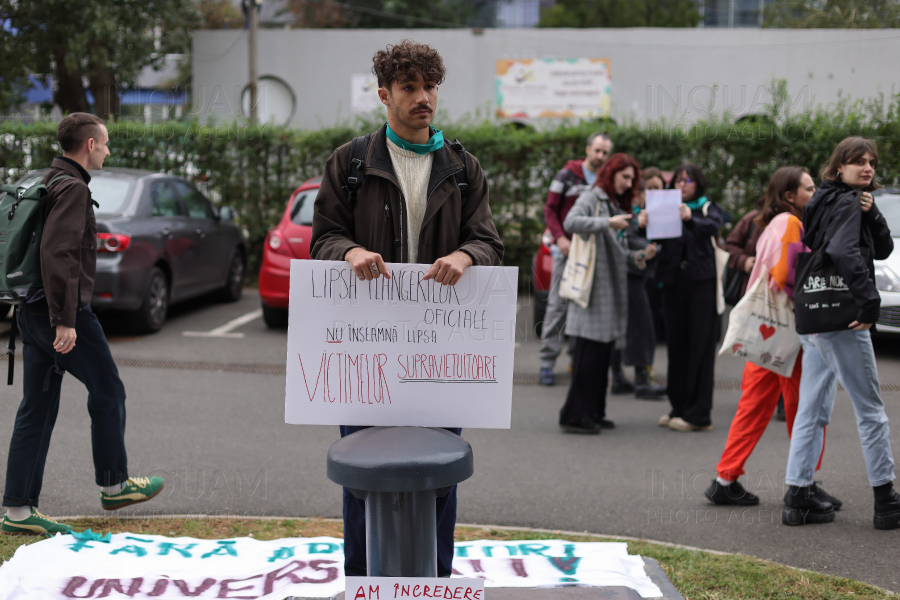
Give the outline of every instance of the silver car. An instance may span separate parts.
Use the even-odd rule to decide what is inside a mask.
[[[884,333],[900,333],[900,189],[883,189],[872,193],[879,208],[886,220],[894,241],[894,251],[887,259],[880,261],[875,261],[875,269],[876,285],[881,298],[881,307],[880,316],[877,322],[877,331]]]
[[[246,271],[247,249],[242,230],[233,221],[234,211],[226,206],[217,210],[196,188],[182,178],[165,174],[125,168],[107,168],[92,172],[89,185],[93,199],[100,205],[95,209],[97,224],[97,270],[91,305],[95,310],[116,309],[133,313],[129,321],[136,332],[147,333],[158,331],[164,324],[169,305],[215,291],[224,301],[237,301],[241,296]],[[44,179],[47,169],[33,172],[20,180],[17,185],[30,185]]]

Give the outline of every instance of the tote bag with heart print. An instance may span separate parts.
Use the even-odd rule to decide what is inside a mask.
[[[791,377],[801,346],[800,340],[795,328],[792,300],[786,293],[773,291],[768,284],[767,278],[764,274],[758,278],[731,312],[727,331],[719,355],[730,355],[744,359],[784,377]]]

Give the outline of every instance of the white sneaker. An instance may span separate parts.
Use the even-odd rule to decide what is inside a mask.
[[[658,421],[658,425],[661,427],[668,427],[668,426],[670,422],[670,418],[668,414],[661,416]]]
[[[698,431],[707,432],[712,430],[712,425],[701,426],[689,423],[679,417],[670,418],[667,426],[673,430],[683,432],[693,432]]]

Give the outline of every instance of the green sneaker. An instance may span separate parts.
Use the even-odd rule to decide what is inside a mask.
[[[1,533],[11,535],[37,535],[41,534],[52,535],[59,533],[65,534],[71,532],[72,528],[68,525],[60,523],[42,514],[37,510],[32,508],[32,515],[25,519],[20,521],[13,521],[4,514],[0,528]]]
[[[160,477],[152,477],[150,478],[129,478],[120,492],[109,495],[101,491],[101,504],[103,509],[108,510],[115,510],[149,500],[157,495],[161,491],[164,486],[164,480]]]

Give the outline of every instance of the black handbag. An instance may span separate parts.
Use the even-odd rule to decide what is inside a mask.
[[[745,272],[741,269],[729,269],[727,275],[727,284],[724,293],[724,299],[727,304],[735,307],[742,297],[742,290]],[[748,232],[748,242],[753,237],[756,225],[752,220]]]
[[[849,325],[857,319],[858,307],[854,298],[832,260],[825,251],[831,239],[830,237],[819,244],[819,250],[798,254],[795,270],[794,297],[794,306],[796,329],[799,334],[811,334],[847,330]],[[864,259],[868,259],[868,248],[860,248]],[[825,223],[830,223],[834,215],[834,211]],[[835,205],[835,211],[842,202],[838,201]]]

